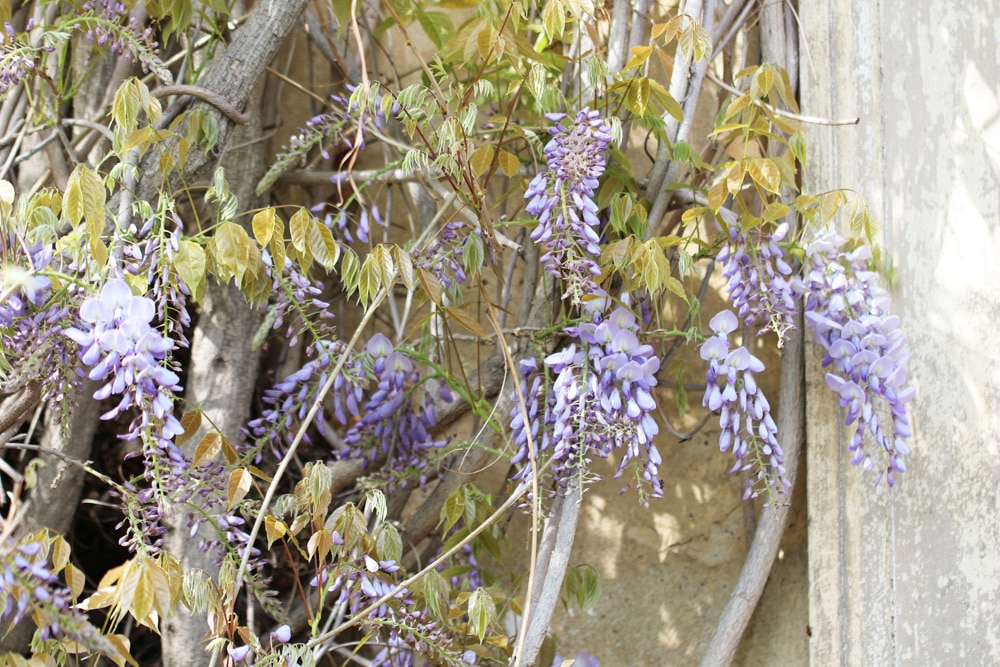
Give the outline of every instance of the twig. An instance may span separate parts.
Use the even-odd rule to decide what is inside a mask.
[[[251,121],[249,115],[245,114],[216,92],[204,87],[184,84],[172,84],[174,85],[161,86],[150,91],[154,97],[163,98],[175,95],[195,97],[215,107],[236,124],[247,124]]]
[[[0,406],[3,410],[0,414],[0,433],[4,432],[22,422],[25,416],[37,405],[41,398],[41,390],[37,384],[32,383],[21,390],[16,398],[6,400]]]
[[[768,110],[778,116],[805,123],[828,126],[838,126],[857,125],[860,121],[860,117],[856,117],[843,119],[829,119],[798,114],[787,111],[765,104],[759,100],[753,100],[753,104],[762,108],[766,106]],[[738,89],[724,82],[712,73],[709,73],[707,78],[714,84],[735,95],[743,95],[744,93]]]

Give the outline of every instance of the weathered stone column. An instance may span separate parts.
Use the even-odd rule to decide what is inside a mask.
[[[806,189],[814,193],[841,186],[859,190],[882,225],[881,241],[895,258],[898,282],[893,306],[909,336],[911,378],[919,391],[910,409],[915,430],[907,473],[898,476],[896,488],[871,488],[872,476],[851,468],[844,449],[849,435],[833,395],[824,385],[816,345],[809,355],[807,399],[811,661],[812,665],[1000,664],[1000,456],[1000,49],[1000,16],[992,0],[955,3],[942,0],[803,0],[799,5],[802,22],[801,95],[805,114],[834,118],[861,116],[860,126],[812,128]]]

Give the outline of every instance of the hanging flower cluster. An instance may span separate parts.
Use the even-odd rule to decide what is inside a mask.
[[[18,33],[8,21],[4,23],[3,29],[0,33],[0,96],[15,87],[37,69],[37,63],[43,53],[55,51],[53,46],[33,46],[28,39],[28,35],[35,27],[34,19],[29,19],[24,33]]]
[[[529,480],[535,463],[530,460],[527,440],[530,433],[538,455],[547,454],[552,460],[552,476],[562,488],[574,477],[584,475],[592,456],[607,457],[615,450],[621,450],[621,463],[615,476],[619,477],[630,460],[640,462],[637,476],[653,497],[663,496],[657,467],[663,462],[653,440],[659,429],[651,413],[656,404],[653,395],[659,363],[651,346],[639,342],[636,316],[627,308],[619,305],[605,318],[597,304],[606,303],[607,298],[589,302],[595,306],[586,310],[589,321],[566,330],[577,341],[545,358],[542,369],[534,358],[521,362],[522,390],[526,403],[527,415],[516,405],[512,413],[511,426],[518,451],[512,462],[525,464],[516,477]],[[552,378],[549,386],[543,381],[546,377]]]
[[[80,361],[91,368],[88,377],[93,381],[108,381],[93,394],[98,401],[121,395],[119,403],[100,417],[109,421],[128,409],[137,408],[139,412],[123,439],[142,441],[147,479],[152,486],[142,497],[155,504],[160,496],[172,490],[165,486],[181,484],[190,466],[173,439],[185,431],[173,414],[174,394],[181,389],[178,376],[166,366],[167,355],[176,345],[151,326],[156,309],[152,299],[134,295],[124,279],[114,278],[107,281],[98,295],[89,297],[80,306],[79,327],[67,327],[64,333],[80,347]],[[123,540],[134,545],[137,540],[157,540],[163,531],[154,525],[127,536]],[[160,519],[158,510],[151,519]],[[148,547],[155,548],[156,543],[147,543]]]
[[[721,452],[731,450],[737,460],[731,472],[756,470],[755,474],[748,475],[744,498],[757,497],[760,491],[757,482],[761,483],[770,497],[775,492],[787,492],[787,483],[782,449],[776,439],[777,427],[770,413],[770,405],[753,376],[765,370],[764,364],[743,345],[731,350],[729,336],[739,325],[738,317],[728,310],[722,310],[711,319],[710,327],[715,335],[707,339],[700,348],[700,357],[710,363],[706,377],[707,387],[702,404],[720,415],[719,423],[722,430],[719,443]]]
[[[846,409],[845,424],[857,426],[848,446],[853,465],[861,465],[865,470],[878,467],[875,483],[879,483],[884,476],[890,487],[895,483],[895,474],[906,470],[903,458],[910,450],[905,440],[913,434],[905,405],[915,396],[915,388],[907,385],[905,336],[899,326],[899,318],[889,314],[889,295],[878,283],[878,275],[870,269],[871,249],[863,245],[851,250],[840,235],[830,232],[820,235],[806,250],[807,264],[802,278],[794,283],[795,290],[804,297],[806,323],[827,352],[822,365],[830,370],[826,375],[826,383],[839,397],[840,405]],[[874,441],[875,451],[865,442],[867,434]],[[880,455],[880,463],[873,462],[872,455]]]
[[[567,126],[560,122],[548,131],[554,136],[544,148],[548,169],[537,174],[529,184],[524,196],[528,201],[525,211],[538,219],[538,224],[531,234],[531,239],[547,249],[541,260],[545,268],[567,284],[566,297],[579,304],[586,295],[596,294],[598,289],[595,279],[601,272],[597,260],[600,255],[597,209],[594,199],[599,177],[603,174],[606,164],[605,154],[612,140],[610,127],[597,111],[585,109],[577,113],[573,123]],[[560,121],[566,114],[547,114],[549,120]]]
[[[81,7],[82,12],[91,14],[92,20],[84,20],[83,25],[87,28],[86,37],[101,47],[109,47],[114,54],[146,67],[146,55],[154,53],[157,47],[152,26],[143,28],[135,17],[130,15],[125,3],[114,0],[87,0]]]
[[[431,453],[447,445],[447,439],[436,439],[431,435],[436,423],[432,405],[429,401],[421,403],[415,391],[420,381],[420,375],[414,364],[404,353],[395,349],[390,340],[382,334],[375,334],[364,348],[372,363],[372,374],[375,388],[364,407],[360,418],[349,430],[344,438],[345,447],[338,453],[341,458],[359,458],[372,462],[384,459],[386,463],[379,474],[386,475],[388,484],[406,486],[408,476],[417,473],[421,487],[426,483],[425,469]]]
[[[110,641],[88,622],[84,615],[72,607],[72,594],[49,565],[46,538],[38,534],[17,539],[12,538],[0,544],[0,619],[10,629],[29,615],[37,625],[39,638],[44,641],[51,639],[76,642],[83,648],[110,654],[117,653]]]
[[[31,382],[37,382],[43,391],[42,397],[57,420],[70,405],[82,384],[76,370],[76,345],[61,334],[65,323],[74,319],[70,309],[59,300],[53,298],[52,281],[43,273],[50,267],[54,248],[39,241],[28,245],[23,237],[13,229],[0,233],[0,255],[15,260],[0,271],[0,357],[10,364],[10,370],[0,383],[0,392],[11,393]]]
[[[772,232],[759,229],[742,230],[736,225],[730,225],[726,239],[715,260],[723,265],[722,274],[728,281],[726,288],[737,314],[746,326],[764,325],[762,331],[773,330],[779,339],[779,345],[786,332],[794,327],[794,299],[790,283],[791,268],[784,258],[785,252],[779,243],[788,233],[788,223],[781,223]]]

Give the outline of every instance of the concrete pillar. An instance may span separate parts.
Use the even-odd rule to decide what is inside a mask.
[[[911,377],[919,392],[911,407],[915,431],[907,473],[898,476],[895,489],[871,488],[872,476],[850,466],[845,445],[849,436],[834,397],[824,384],[816,345],[811,352],[807,397],[811,665],[1000,664],[1000,456],[1000,20],[994,0],[801,0],[801,91],[804,114],[834,118],[861,116],[859,126],[812,128],[806,190],[815,193],[834,187],[854,188],[864,196],[882,226],[881,241],[894,257],[898,280],[893,306],[909,336]]]

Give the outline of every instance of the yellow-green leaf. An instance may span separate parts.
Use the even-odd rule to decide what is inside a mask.
[[[181,417],[180,422],[184,432],[175,438],[175,444],[181,445],[192,437],[200,427],[202,422],[202,415],[201,411],[197,409],[186,411]]]
[[[478,177],[483,175],[488,169],[492,161],[495,150],[492,145],[484,145],[479,147],[471,154],[469,162],[475,176]]]
[[[197,445],[192,465],[196,467],[214,458],[221,450],[221,437],[219,433],[213,431],[206,434]]]
[[[511,177],[517,174],[520,166],[520,162],[514,154],[505,150],[500,150],[497,158],[500,168],[506,176]]]
[[[73,600],[76,600],[83,591],[86,583],[86,577],[82,571],[77,568],[70,562],[65,568],[63,572],[63,576],[70,591]]]
[[[496,607],[491,597],[485,588],[479,587],[471,595],[469,599],[468,612],[469,619],[474,633],[478,638],[482,642],[489,627],[496,618]]]
[[[565,28],[565,10],[562,0],[548,0],[544,9],[542,18],[545,31],[551,42],[562,37]]]
[[[412,292],[415,286],[412,260],[409,254],[401,248],[396,247],[395,252],[400,278],[407,290]]]
[[[147,88],[144,84],[134,77],[130,77],[123,82],[116,91],[112,107],[112,120],[129,135],[136,127],[138,115],[142,100],[140,88]],[[146,91],[148,96],[148,87]]]
[[[220,270],[220,276],[224,281],[234,276],[237,285],[242,285],[245,271],[250,270],[256,247],[246,231],[238,224],[231,222],[224,222],[218,228],[210,244],[214,259]]]
[[[301,253],[307,249],[308,245],[307,236],[312,220],[311,214],[304,208],[300,208],[292,217],[289,222],[289,229],[293,247]]]
[[[435,275],[421,268],[417,267],[417,275],[425,293],[432,302],[437,305],[442,305],[441,284]]]
[[[268,548],[270,548],[274,541],[283,537],[287,534],[287,527],[285,523],[271,515],[265,516],[265,531],[268,543]]]
[[[643,45],[636,46],[631,49],[631,57],[624,69],[626,71],[632,69],[639,69],[644,66],[649,57],[653,51],[652,47]]]
[[[104,218],[105,190],[100,176],[83,164],[78,164],[69,177],[63,199],[63,212],[67,219],[73,227],[77,226],[82,219],[86,219],[87,229],[92,238],[99,238],[103,232]]]
[[[716,213],[721,209],[728,195],[727,179],[721,179],[709,190],[708,199],[709,207]]]
[[[446,314],[457,322],[463,327],[479,337],[485,339],[489,338],[488,334],[479,324],[476,320],[461,308],[453,307],[444,307],[443,309]]]
[[[340,254],[340,249],[329,228],[320,221],[313,219],[309,231],[308,239],[309,249],[317,261],[329,272],[334,269]]]
[[[256,240],[262,247],[266,247],[271,241],[275,228],[275,224],[276,214],[274,208],[269,207],[255,214],[252,220],[252,229]],[[280,270],[281,267],[276,267]]]
[[[735,195],[741,190],[747,167],[747,160],[742,160],[732,165],[727,172],[727,188],[729,192]]]
[[[227,499],[228,509],[232,509],[246,496],[250,489],[251,485],[251,475],[246,469],[241,468],[231,471],[227,485]]]
[[[206,254],[204,249],[198,244],[188,240],[182,240],[177,251],[174,256],[173,263],[174,268],[180,278],[188,288],[196,301],[200,301],[203,290],[206,271]]]
[[[752,179],[760,186],[766,190],[775,193],[779,193],[781,181],[779,169],[772,159],[764,158],[757,158],[749,161],[748,171]]]

